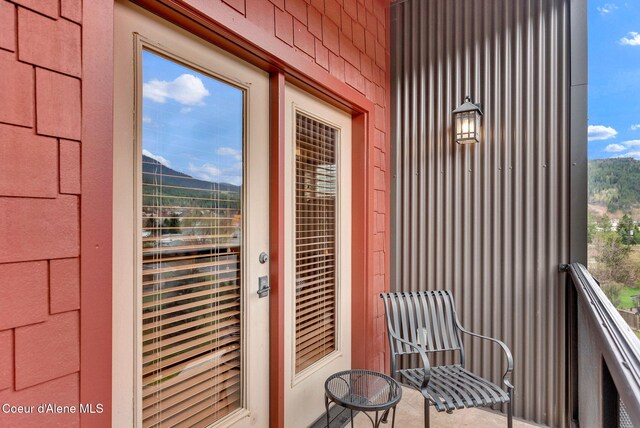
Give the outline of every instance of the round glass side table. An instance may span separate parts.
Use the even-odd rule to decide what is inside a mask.
[[[384,374],[366,370],[348,370],[333,374],[325,381],[325,403],[327,418],[327,428],[329,424],[329,406],[330,402],[351,410],[351,423],[353,427],[353,410],[362,411],[371,421],[374,428],[378,428],[382,422],[386,424],[389,412],[393,410],[391,427],[394,427],[396,407],[402,396],[402,389],[394,379]],[[375,412],[375,419],[370,416],[367,412]]]

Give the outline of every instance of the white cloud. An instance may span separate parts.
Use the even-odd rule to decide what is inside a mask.
[[[242,176],[240,175],[227,175],[229,176],[225,176],[220,180],[223,182],[238,186],[242,185]]]
[[[630,140],[622,142],[621,144],[611,144],[606,147],[605,151],[618,153],[626,150],[632,150],[625,153],[621,153],[615,156],[617,158],[634,158],[640,160],[640,151],[637,149],[640,148],[640,140]],[[621,150],[610,150],[608,149],[614,145],[616,149],[621,148]]]
[[[614,138],[618,133],[616,130],[610,127],[599,125],[588,125],[588,140],[591,141],[608,140],[606,139]]]
[[[618,9],[618,6],[612,3],[606,3],[602,6],[600,6],[596,8],[601,14],[601,15],[605,15],[610,13],[615,10]]]
[[[190,173],[195,177],[207,181],[221,183],[227,183],[235,185],[242,185],[242,174],[241,163],[239,164],[241,169],[237,171],[236,164],[228,168],[221,169],[208,163],[198,166],[191,164],[190,163],[188,168]]]
[[[143,155],[153,159],[162,164],[168,167],[172,166],[171,165],[170,161],[163,157],[164,156],[156,155],[145,149],[143,149],[142,152]]]
[[[164,103],[168,100],[173,100],[184,105],[204,105],[203,99],[210,94],[204,85],[201,79],[191,74],[183,74],[171,82],[154,79],[143,84],[143,97],[159,103]]]
[[[180,113],[185,114],[186,114],[190,113],[193,109],[194,108],[188,107],[183,107],[180,109]]]
[[[151,118],[147,116],[143,116],[142,121],[143,123],[148,124],[152,123],[152,119]]]
[[[621,152],[627,149],[626,147],[620,144],[610,144],[606,146],[605,151],[608,152],[614,153]]]
[[[189,167],[189,172],[197,178],[209,181],[217,180],[222,174],[222,172],[220,169],[213,165],[206,163],[200,166],[197,166],[190,163],[188,169]]]
[[[619,41],[620,45],[636,46],[640,46],[640,33],[636,32],[630,32],[626,35],[628,36],[622,37]]]
[[[635,124],[630,127],[632,131],[640,130],[640,124]]]
[[[615,157],[622,158],[633,158],[639,160],[640,160],[640,151],[632,151],[620,155]]]
[[[237,160],[240,161],[242,160],[242,156],[241,152],[235,149],[226,147],[221,147],[216,150],[216,154],[220,155],[221,156],[228,156],[232,157]]]

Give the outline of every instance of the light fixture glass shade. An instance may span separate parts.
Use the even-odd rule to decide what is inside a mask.
[[[455,131],[455,139],[458,144],[480,143],[480,119],[482,115],[482,111],[478,105],[474,104],[470,101],[470,97],[466,97],[466,101],[464,104],[453,111]]]

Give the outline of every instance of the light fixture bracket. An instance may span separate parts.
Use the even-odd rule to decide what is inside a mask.
[[[455,114],[459,113],[476,111],[477,112],[482,116],[483,114],[480,103],[476,104],[471,101],[471,97],[466,95],[465,100],[465,101],[462,105],[455,109],[452,113]]]

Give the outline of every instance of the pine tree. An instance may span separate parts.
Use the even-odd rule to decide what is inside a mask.
[[[610,219],[607,214],[604,214],[601,218],[599,224],[600,228],[605,232],[608,232],[612,230],[612,224]]]
[[[620,237],[621,242],[626,245],[635,245],[637,237],[636,234],[637,233],[636,229],[637,229],[631,217],[625,214],[620,221],[617,228],[617,232]]]
[[[588,243],[592,243],[594,235],[595,235],[597,228],[597,224],[594,216],[590,213],[588,213],[587,233],[587,237]]]

